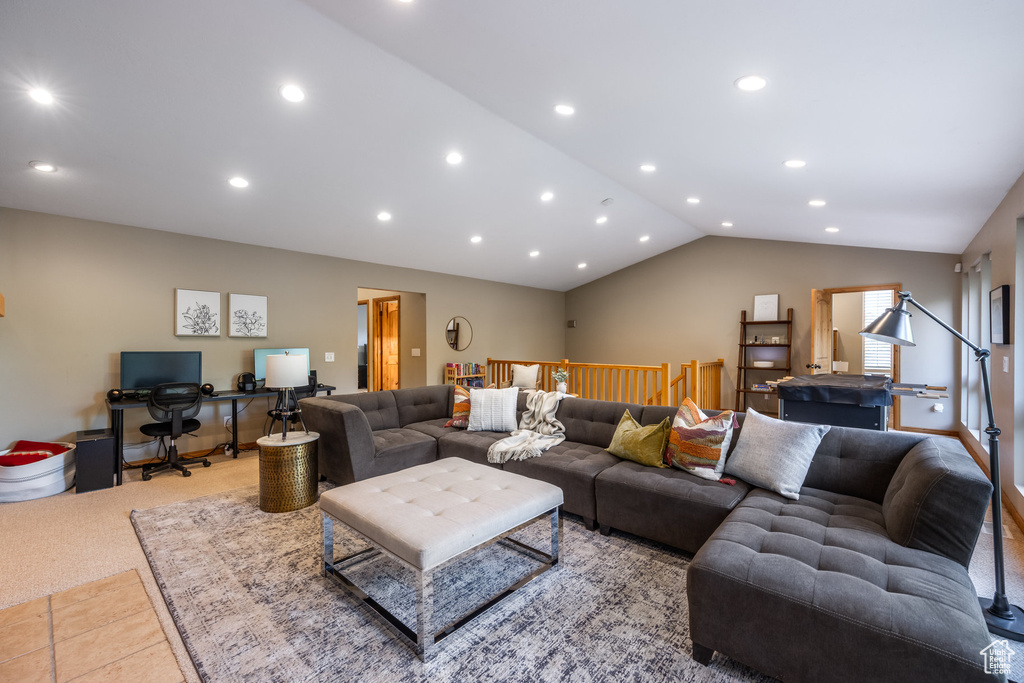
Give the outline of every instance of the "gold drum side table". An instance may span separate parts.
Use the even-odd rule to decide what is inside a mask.
[[[258,439],[259,455],[259,506],[262,511],[274,513],[295,511],[318,502],[318,468],[317,449],[318,433],[298,431],[289,433],[284,440],[280,434]]]

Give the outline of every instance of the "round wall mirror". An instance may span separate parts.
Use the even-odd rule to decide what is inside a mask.
[[[471,343],[473,335],[472,327],[467,319],[460,316],[455,316],[448,322],[446,330],[446,341],[451,348],[457,351],[465,350]]]

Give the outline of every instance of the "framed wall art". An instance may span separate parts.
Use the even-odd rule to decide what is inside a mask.
[[[992,344],[1010,344],[1010,285],[1003,285],[990,290],[990,339]]]
[[[773,321],[779,319],[779,294],[767,294],[765,295],[755,295],[754,300],[753,321]]]
[[[268,296],[229,293],[229,337],[268,337]]]
[[[175,288],[175,336],[220,336],[220,307],[221,297],[219,292],[213,292]]]

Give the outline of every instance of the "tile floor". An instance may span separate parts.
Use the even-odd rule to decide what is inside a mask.
[[[0,681],[38,682],[137,681],[144,680],[148,683],[177,683],[184,679],[137,571],[132,570],[58,593],[0,610]]]

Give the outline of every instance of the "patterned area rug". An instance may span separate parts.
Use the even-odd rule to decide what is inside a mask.
[[[578,517],[565,516],[560,564],[445,640],[433,660],[426,665],[332,580],[320,576],[318,506],[283,514],[263,513],[258,508],[258,487],[251,487],[131,514],[133,523],[171,613],[200,675],[207,681],[569,681],[764,681],[771,680],[718,654],[708,668],[691,661],[685,588],[686,557],[668,548],[621,534],[605,537],[585,529]],[[455,617],[480,598],[506,588],[538,565],[504,546],[495,545],[449,568],[435,583],[435,612]],[[356,582],[410,625],[414,619],[411,580],[397,564],[382,557],[362,565]],[[546,550],[550,526],[542,522],[522,532],[516,538]]]

